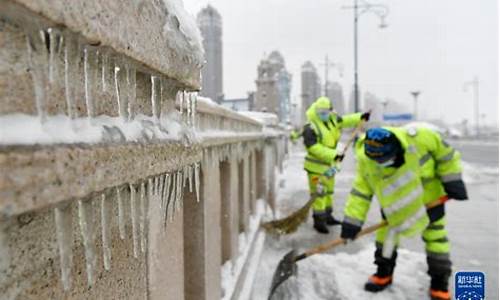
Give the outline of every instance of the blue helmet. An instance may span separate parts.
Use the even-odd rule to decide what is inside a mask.
[[[384,128],[376,127],[367,130],[366,135],[364,142],[364,150],[366,155],[370,158],[379,162],[385,161],[395,156],[401,148],[400,142],[394,134],[390,131]]]

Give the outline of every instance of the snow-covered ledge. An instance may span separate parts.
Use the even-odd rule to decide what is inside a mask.
[[[216,299],[222,297],[221,270],[224,252],[228,260],[238,260],[238,236],[243,232],[253,232],[257,198],[265,199],[272,206],[274,168],[283,158],[284,133],[254,118],[230,111],[197,96],[202,56],[201,42],[193,20],[183,9],[180,0],[108,1],[59,0],[0,0],[0,295],[7,298],[164,299]],[[222,191],[229,191],[234,203],[229,204],[229,199]],[[230,173],[232,180],[223,181]]]

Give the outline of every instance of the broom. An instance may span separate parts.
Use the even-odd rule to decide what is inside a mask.
[[[261,227],[265,229],[267,233],[278,235],[284,235],[289,234],[295,232],[298,228],[306,219],[309,213],[309,211],[315,199],[311,198],[307,203],[298,210],[294,212],[290,215],[284,218],[267,222],[261,224]],[[342,151],[340,155],[345,155],[356,136],[362,128],[364,124],[364,121],[361,121],[352,133]]]

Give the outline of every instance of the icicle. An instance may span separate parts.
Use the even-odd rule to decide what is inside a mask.
[[[126,235],[125,228],[124,204],[122,199],[121,194],[120,188],[116,187],[116,191],[118,206],[118,220],[120,239],[124,240]]]
[[[117,103],[118,107],[118,111],[120,118],[124,119],[123,110],[123,109],[120,97],[120,92],[119,77],[118,79],[120,68],[115,64],[114,70],[114,74],[115,90]]]
[[[140,200],[140,238],[141,252],[145,253],[146,247],[146,234],[145,230],[146,220],[146,203],[147,199],[146,198],[150,199],[152,197],[153,185],[153,180],[149,177],[147,188],[148,188],[147,195],[146,194],[146,187],[145,182],[141,183]]]
[[[158,86],[157,82],[158,78],[155,76],[151,76],[151,97],[152,111],[152,115],[156,123],[157,122],[158,124],[159,118],[159,106],[158,99],[157,86]]]
[[[79,218],[80,228],[82,236],[85,252],[86,264],[87,276],[87,280],[90,287],[94,282],[94,273],[96,265],[97,259],[95,254],[94,235],[94,222],[92,202],[90,200],[86,201],[79,200],[78,204],[79,214]]]
[[[163,185],[163,194],[161,203],[161,207],[164,209],[167,209],[168,198],[170,189],[170,183],[171,177],[169,173],[165,174],[165,182]]]
[[[200,200],[200,163],[196,163],[195,166],[194,171],[195,189],[197,202],[201,201]]]
[[[183,91],[181,91],[180,94],[180,114],[183,115],[183,105],[185,92]]]
[[[173,176],[172,174],[172,188],[171,190],[169,203],[170,213],[169,212],[170,217],[169,219],[171,223],[173,221],[173,217],[175,213],[176,200],[178,181],[178,172],[175,172]]]
[[[85,93],[85,97],[87,109],[87,114],[88,118],[92,118],[94,115],[94,106],[91,89],[92,89],[92,84],[96,84],[95,83],[92,79],[93,79],[92,72],[93,74],[93,68],[92,68],[89,56],[90,56],[88,47],[84,47],[84,77]]]
[[[60,208],[59,206],[54,209],[55,219],[57,240],[59,251],[61,270],[61,279],[63,286],[64,290],[67,291],[71,288],[71,277],[72,261],[73,257],[72,252],[73,245],[72,222],[72,218],[71,207]]]
[[[109,221],[109,211],[108,204],[106,200],[105,194],[101,194],[101,220],[102,238],[103,258],[104,266],[105,270],[109,271],[111,267],[111,252],[110,243],[111,243],[110,239],[111,237]]]
[[[191,126],[191,102],[192,98],[191,97],[192,93],[187,93],[186,106],[187,113],[186,116],[186,122],[188,126]]]
[[[44,31],[40,31],[40,39],[34,34],[32,38],[28,35],[26,40],[27,42],[28,59],[30,71],[34,83],[35,101],[38,115],[42,123],[46,121],[46,74],[45,68],[47,61],[45,50],[46,49],[45,42],[45,36]]]
[[[163,198],[164,180],[164,175],[160,175],[159,178],[159,184],[158,195],[157,197],[160,204],[160,208],[162,208],[163,202]]]
[[[176,173],[178,173],[178,181],[177,192],[176,199],[177,197],[175,211],[177,212],[180,210],[181,206],[182,197],[183,191],[184,182],[183,171],[180,170]]]
[[[191,166],[192,165],[188,166],[188,175],[189,191],[191,194],[193,191],[193,176],[194,170],[194,166],[195,165]]]
[[[102,90],[106,92],[107,84],[106,82],[107,80],[109,69],[108,65],[109,63],[109,56],[104,51],[102,54],[101,64],[102,72],[101,71],[102,76],[101,81],[102,79]]]
[[[138,256],[139,249],[138,234],[138,211],[137,206],[136,191],[135,187],[131,184],[130,185],[130,199],[131,211],[132,231],[133,249],[134,257],[137,258]]]
[[[71,118],[75,118],[76,114],[75,112],[74,93],[74,86],[75,78],[74,74],[75,70],[73,61],[75,54],[75,47],[73,39],[67,37],[65,45],[64,54],[64,60],[65,82],[65,93],[68,115]]]
[[[164,220],[163,218],[164,226],[166,226],[168,218],[168,210],[170,198],[170,192],[172,177],[170,174],[166,174],[165,177],[164,193],[163,198],[164,196],[163,207],[164,212],[163,214]]]
[[[128,111],[129,121],[133,120],[135,116],[135,112],[134,109],[136,101],[136,73],[135,68],[134,68],[127,64],[126,67],[126,71],[128,91],[129,92],[128,97]]]
[[[49,35],[49,82],[54,84],[55,80],[55,75],[58,71],[58,63],[56,60],[56,56],[59,52],[61,47],[62,38],[59,31],[54,29],[55,28],[49,28],[47,31]]]

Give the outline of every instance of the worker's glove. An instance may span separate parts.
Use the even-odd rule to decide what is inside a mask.
[[[332,167],[331,167],[326,171],[325,171],[323,175],[327,177],[332,177],[341,170],[338,167],[334,166]]]
[[[361,120],[368,121],[370,118],[371,112],[366,112],[361,115]]]
[[[335,161],[342,162],[345,156],[344,154],[337,154],[334,158]]]
[[[454,180],[456,181],[444,182],[443,184],[445,191],[450,199],[451,198],[452,198],[456,200],[466,200],[469,198],[468,197],[465,185],[463,181],[461,180]]]
[[[362,227],[358,226],[348,223],[344,222],[342,223],[341,234],[341,238],[345,240],[354,240],[357,234],[360,232],[361,228]]]

